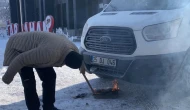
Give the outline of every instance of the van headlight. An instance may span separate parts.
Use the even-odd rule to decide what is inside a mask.
[[[83,28],[82,35],[82,37],[86,37],[85,36],[88,30],[88,23],[86,22]]]
[[[177,37],[179,27],[181,23],[181,19],[177,19],[179,20],[176,20],[169,22],[159,24],[148,26],[143,29],[143,35],[145,39],[145,40],[150,41],[162,40],[172,38]]]

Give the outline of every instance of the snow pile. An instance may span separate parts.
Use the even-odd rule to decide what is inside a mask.
[[[7,41],[8,41],[8,38],[6,37],[4,38],[0,38],[0,69],[1,69],[3,65],[4,53]]]
[[[70,36],[68,31],[67,28],[64,28],[64,30],[61,28],[57,28],[55,33],[62,36],[66,36],[70,41],[75,42],[79,42],[81,38],[80,36]]]
[[[1,74],[5,73],[7,69],[7,67],[4,67],[0,68],[0,76],[3,76]]]
[[[7,31],[3,29],[0,29],[0,39],[4,39],[8,38],[7,33]]]
[[[66,30],[66,34],[62,28],[57,28],[55,33],[59,35],[62,35],[67,37],[68,39],[69,37],[69,35],[67,29]]]

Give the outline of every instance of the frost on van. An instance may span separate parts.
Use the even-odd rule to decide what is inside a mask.
[[[118,3],[118,0],[112,0],[112,1],[105,11],[107,12],[114,11],[134,11],[151,10],[166,10],[175,9],[183,7],[188,3],[189,3],[189,0],[120,0]]]
[[[151,11],[152,12],[159,12],[161,13],[157,13],[156,18],[155,16],[150,19],[150,18],[148,20],[154,19],[159,20],[165,19],[162,21],[160,21],[154,24],[158,24],[152,27],[148,27],[146,32],[146,29],[145,31],[145,35],[147,31],[147,33],[155,36],[154,39],[159,37],[155,35],[163,33],[167,33],[164,39],[173,36],[173,37],[177,35],[176,31],[177,32],[180,33],[178,37],[179,38],[180,37],[182,41],[180,41],[184,44],[180,44],[177,40],[176,44],[172,43],[168,40],[168,41],[164,47],[166,48],[160,48],[160,50],[163,49],[168,49],[167,51],[177,49],[181,51],[185,48],[187,47],[186,44],[186,40],[188,40],[181,36],[189,36],[189,27],[188,29],[189,21],[189,7],[187,8],[183,8],[186,7],[190,2],[190,0],[118,0],[112,0],[112,1],[108,7],[103,11],[108,12],[123,11],[128,11],[132,13],[132,11],[142,11],[142,12],[146,10],[147,12]],[[175,70],[171,75],[175,77],[167,77],[170,73],[166,74],[166,76],[162,76],[166,79],[169,80],[169,79],[174,81],[171,84],[171,86],[167,86],[166,91],[168,91],[167,94],[162,95],[163,101],[170,96],[175,96],[174,98],[177,100],[181,100],[178,98],[183,98],[189,95],[190,85],[190,68],[189,70],[190,64],[190,54],[188,49],[187,52],[183,61],[181,63],[180,59],[181,58],[171,59],[166,62],[167,63],[160,64],[164,67],[167,67],[163,72],[167,72],[166,73],[170,70]],[[181,64],[181,68],[176,70],[176,65],[173,69],[170,66],[166,66],[170,64],[178,64],[179,61],[179,65]],[[177,22],[171,22],[172,20],[182,18],[184,17],[185,18],[181,21]],[[183,26],[181,26],[179,32],[178,29],[181,22]],[[181,10],[174,11],[172,10],[178,9],[183,9]],[[174,101],[176,100],[170,100],[170,102]],[[138,22],[134,19],[134,22]],[[126,22],[126,26],[130,26],[127,24]],[[170,36],[167,36],[169,32]],[[155,70],[156,71],[155,73],[160,70]],[[126,17],[131,18],[126,15]],[[164,24],[159,24],[159,23],[163,23]],[[116,15],[114,16],[118,16],[120,15]],[[181,50],[179,49],[184,48]],[[170,17],[173,16],[175,17]],[[177,74],[172,74],[175,73]]]

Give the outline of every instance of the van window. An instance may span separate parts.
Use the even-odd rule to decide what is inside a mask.
[[[116,11],[132,11],[149,10],[169,10],[174,9],[181,8],[187,5],[188,4],[190,0],[112,0],[108,7],[104,10],[105,12]]]

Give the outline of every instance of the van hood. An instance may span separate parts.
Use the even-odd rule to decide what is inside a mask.
[[[102,12],[88,19],[87,24],[88,22],[88,27],[95,26],[110,26],[127,27],[131,28],[134,30],[141,30],[145,27],[149,25],[152,25],[166,22],[182,18],[183,14],[182,12],[185,11],[181,9],[177,9],[175,10],[162,10],[144,11],[130,11],[112,12]]]

